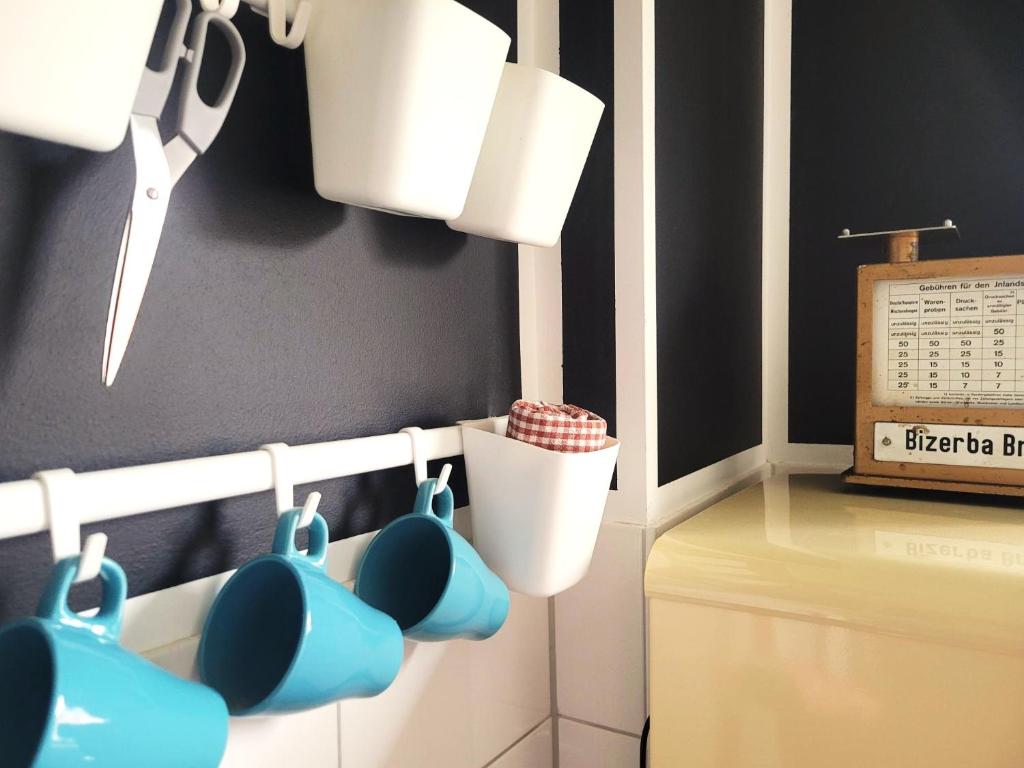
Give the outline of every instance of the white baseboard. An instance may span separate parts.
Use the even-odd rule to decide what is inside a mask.
[[[662,530],[704,509],[722,498],[770,475],[770,467],[766,460],[764,447],[759,445],[718,462],[657,489],[652,507],[648,513],[648,525]]]

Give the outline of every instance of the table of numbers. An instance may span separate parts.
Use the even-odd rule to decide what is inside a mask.
[[[875,284],[874,309],[874,400],[876,405],[1019,407],[1024,404],[1024,274],[981,278],[945,278],[920,281],[880,281]]]

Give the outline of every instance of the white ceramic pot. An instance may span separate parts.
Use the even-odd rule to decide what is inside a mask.
[[[314,0],[305,45],[315,182],[318,193],[329,200],[412,215],[445,219],[457,217],[464,206],[511,40],[501,29],[453,0]]]
[[[461,215],[448,223],[452,229],[498,239],[546,247],[554,245],[558,241],[605,106],[599,99],[573,83],[545,70],[518,64],[506,64],[482,150],[465,207]]]
[[[619,448],[618,441],[609,437],[603,449],[588,453],[571,454],[552,451],[504,436],[508,417],[463,423],[462,432],[469,490],[474,546],[488,565],[514,591],[533,596],[552,596],[576,584],[587,572],[595,546]]]
[[[0,1],[0,129],[93,150],[110,151],[122,142],[164,0],[34,0],[30,2]]]

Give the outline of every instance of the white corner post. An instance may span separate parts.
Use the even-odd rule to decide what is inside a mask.
[[[773,465],[784,465],[792,469],[835,472],[852,464],[852,446],[842,445],[799,444],[791,442],[789,432],[789,350],[791,130],[793,0],[765,0],[764,56],[764,144],[763,199],[763,437],[768,462]]]
[[[618,492],[613,492],[605,520],[662,528],[703,508],[724,495],[763,476],[767,469],[764,445],[755,446],[664,485],[658,483],[658,404],[656,186],[656,73],[655,0],[615,0],[615,142],[617,425],[622,448],[618,465]],[[784,130],[787,149],[785,160],[788,175],[788,113]]]
[[[518,248],[520,339],[522,394],[524,398],[559,402],[563,401],[562,287],[561,242],[552,247],[544,248],[520,244]],[[559,0],[517,0],[517,62],[559,73]]]
[[[762,368],[763,376],[763,438],[768,462],[785,461],[788,442],[788,358],[789,266],[791,58],[792,0],[766,0],[764,38],[764,124],[762,268],[763,282],[762,304],[763,320]]]
[[[614,0],[614,169],[615,233],[616,425],[622,447],[618,463],[617,488],[610,496],[605,520],[645,525],[657,484],[657,369],[655,198],[654,0]]]

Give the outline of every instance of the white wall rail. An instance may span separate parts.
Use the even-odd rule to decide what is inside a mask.
[[[274,490],[274,472],[271,456],[265,449],[248,452],[81,473],[68,478],[80,521],[82,525],[150,512]],[[389,469],[414,464],[414,440],[409,433],[398,433],[289,447],[289,482],[298,485]],[[44,485],[38,478],[0,484],[0,540],[48,531],[49,523]],[[461,427],[452,426],[420,431],[415,439],[415,453],[430,460],[462,455],[463,451]]]

